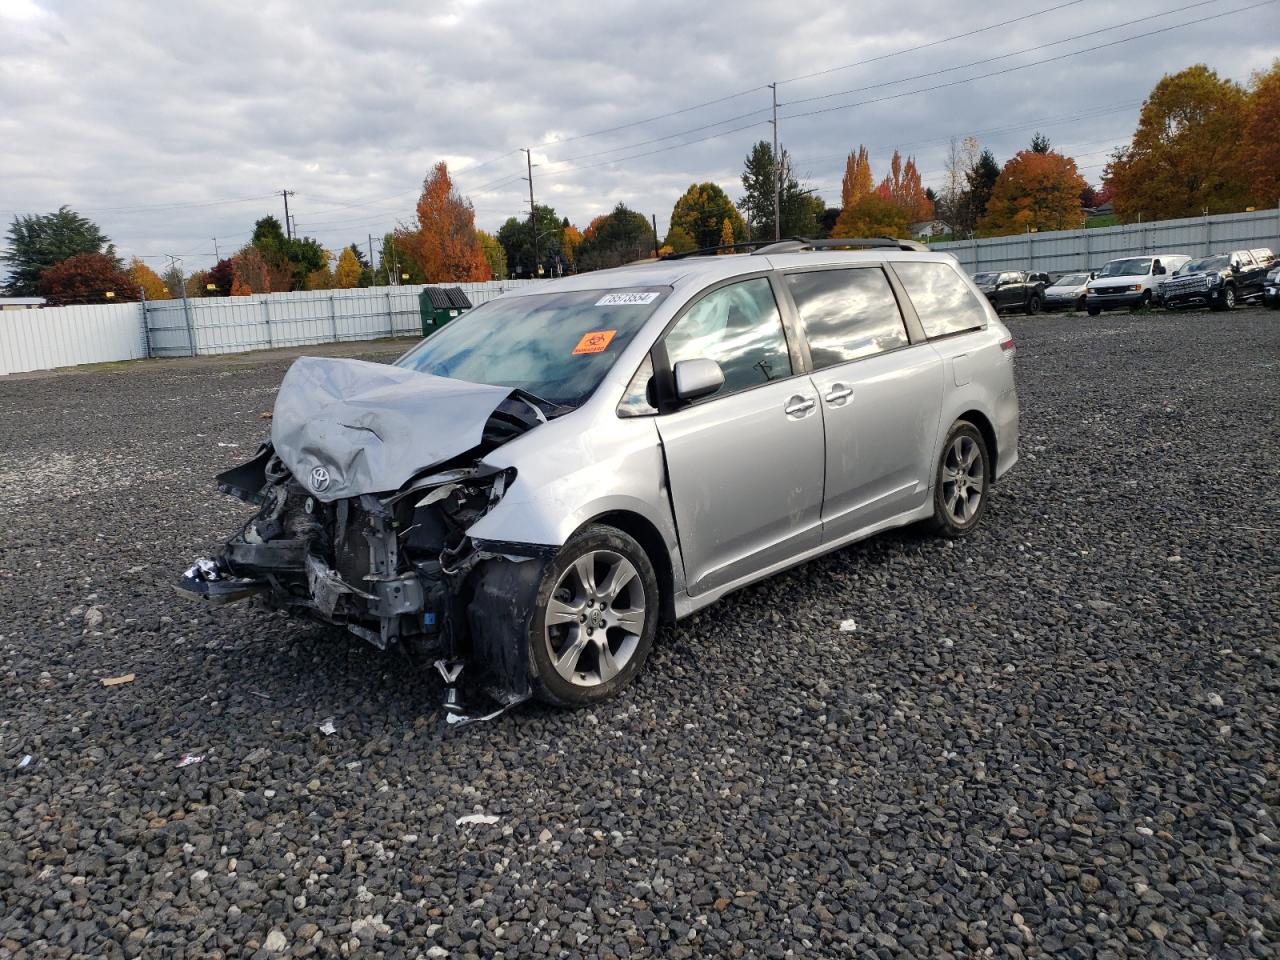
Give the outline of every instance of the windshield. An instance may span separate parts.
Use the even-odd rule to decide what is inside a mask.
[[[1150,274],[1152,262],[1150,258],[1130,258],[1128,259],[1110,261],[1102,269],[1099,274],[1100,277],[1131,276]]]
[[[1072,274],[1060,278],[1052,285],[1057,286],[1070,287],[1083,285],[1087,280],[1087,276],[1083,274]]]
[[[973,277],[975,283],[979,285],[992,285],[996,283],[999,277],[999,273],[976,273]]]
[[[619,355],[670,292],[670,287],[565,292],[496,299],[468,312],[436,332],[395,362],[399,366],[438,376],[498,386],[517,387],[542,399],[566,406],[578,406],[592,394]]]
[[[1190,261],[1176,272],[1182,274],[1216,271],[1226,269],[1229,265],[1229,255],[1218,255]]]

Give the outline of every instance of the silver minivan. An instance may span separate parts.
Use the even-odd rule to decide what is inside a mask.
[[[252,461],[219,476],[221,488],[259,508],[216,556],[196,561],[179,586],[211,602],[249,598],[348,629],[382,648],[395,646],[435,663],[446,682],[451,720],[475,715],[465,700],[483,690],[503,708],[533,695],[562,706],[609,698],[632,680],[647,658],[659,625],[687,615],[754,581],[886,529],[924,520],[949,538],[968,534],[981,522],[995,483],[1018,459],[1018,410],[1011,335],[952,257],[906,241],[782,241],[747,254],[683,256],[548,281],[483,304],[434,333],[392,364],[302,357],[287,372],[276,401],[271,438]]]

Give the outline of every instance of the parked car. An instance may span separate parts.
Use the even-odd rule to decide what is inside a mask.
[[[1163,254],[1159,256],[1126,257],[1108,261],[1086,285],[1086,309],[1090,316],[1096,316],[1103,311],[1123,307],[1137,310],[1160,302],[1159,283],[1161,278],[1171,274],[1190,260],[1189,256],[1178,254]]]
[[[1211,309],[1219,311],[1233,309],[1237,303],[1263,298],[1268,265],[1275,261],[1270,250],[1265,248],[1254,251],[1242,249],[1189,261],[1161,286],[1165,306],[1170,309],[1208,305]]]
[[[1266,276],[1264,290],[1264,304],[1268,307],[1274,309],[1280,309],[1280,265],[1271,267]]]
[[[1048,311],[1060,309],[1074,309],[1082,312],[1086,306],[1086,286],[1090,278],[1088,273],[1081,272],[1062,275],[1044,290],[1044,308]]]
[[[978,273],[974,275],[974,282],[996,310],[1016,310],[1031,314],[1038,313],[1043,305],[1044,292],[1051,281],[1047,274],[1016,271]]]
[[[1018,410],[1011,335],[952,258],[909,241],[792,241],[736,256],[694,256],[566,277],[509,293],[461,315],[389,365],[334,358],[299,358],[287,372],[276,399],[270,438],[251,461],[219,475],[220,488],[258,508],[216,556],[197,561],[179,582],[184,591],[217,602],[250,596],[298,615],[342,626],[375,645],[433,659],[448,685],[446,708],[463,719],[463,669],[504,708],[533,694],[559,706],[586,704],[610,697],[632,680],[648,655],[659,624],[686,616],[742,586],[885,529],[924,520],[945,537],[963,537],[981,523],[994,485],[1018,460]]]

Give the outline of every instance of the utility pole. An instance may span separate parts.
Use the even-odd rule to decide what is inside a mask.
[[[215,261],[221,261],[217,242],[216,237],[212,238],[215,251]]]
[[[290,216],[291,228],[291,236],[295,238],[297,237],[296,218]]]
[[[539,259],[539,253],[535,204],[532,174],[531,151],[527,148],[522,148],[526,154],[528,175],[530,212],[531,235],[533,239],[533,248],[534,260],[531,270],[531,276],[536,276]]]
[[[779,150],[779,137],[777,113],[778,104],[777,97],[777,82],[769,84],[772,94],[772,119],[771,123],[773,130],[773,186],[775,229],[775,241],[781,240],[780,221],[780,195],[782,168],[782,162]]]
[[[653,229],[655,258],[659,258],[660,254],[658,234],[656,226],[656,214],[651,214],[651,221]]]
[[[284,202],[285,224],[287,238],[292,239],[292,233],[291,222],[288,205],[288,197],[294,194],[293,190],[282,189],[281,192]]]
[[[372,239],[371,234],[367,234],[368,247],[369,253],[369,268],[372,273],[375,269],[375,265]]]

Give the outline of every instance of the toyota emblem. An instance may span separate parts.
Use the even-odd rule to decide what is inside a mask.
[[[330,483],[330,474],[323,466],[315,466],[311,472],[311,486],[318,494],[327,489]]]

